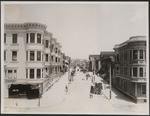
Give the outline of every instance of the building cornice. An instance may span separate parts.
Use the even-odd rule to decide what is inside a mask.
[[[129,44],[130,43],[142,42],[146,42],[146,36],[133,36],[129,38],[130,39],[120,44],[116,44],[113,49],[114,49],[114,50],[125,46]]]

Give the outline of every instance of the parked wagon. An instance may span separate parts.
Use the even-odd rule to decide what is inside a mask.
[[[101,92],[103,88],[102,85],[102,83],[96,83],[92,85],[91,84],[90,93],[90,97],[93,97],[93,94],[96,94],[101,95]]]

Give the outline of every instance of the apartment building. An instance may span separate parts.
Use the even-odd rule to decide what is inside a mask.
[[[4,24],[4,63],[5,91],[5,97],[10,97],[10,96],[12,92],[12,88],[16,87],[16,91],[18,91],[23,88],[24,88],[25,91],[22,92],[27,94],[27,88],[38,90],[38,93],[41,94],[48,88],[50,81],[55,76],[51,76],[51,74],[55,73],[59,73],[60,64],[58,63],[60,60],[61,46],[53,36],[54,35],[46,30],[47,26],[40,23],[28,22],[22,24],[16,23]]]
[[[118,89],[123,92],[127,95],[131,97],[136,102],[146,102],[146,92],[147,78],[150,78],[146,76],[147,61],[146,54],[146,44],[147,44],[146,40],[146,36],[132,36],[134,37],[130,37],[130,39],[120,44],[114,46],[114,49],[116,54],[115,71],[114,86]]]

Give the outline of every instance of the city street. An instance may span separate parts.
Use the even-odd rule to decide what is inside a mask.
[[[7,113],[29,113],[40,114],[38,113],[45,114],[59,114],[63,113],[68,114],[113,114],[111,113],[118,114],[146,114],[148,110],[146,108],[147,103],[137,104],[133,103],[130,99],[123,95],[119,92],[114,89],[112,89],[112,98],[113,99],[109,100],[109,85],[103,81],[100,77],[95,76],[97,81],[99,81],[103,82],[103,94],[101,95],[93,95],[93,99],[89,97],[91,83],[91,79],[86,80],[86,75],[81,72],[78,71],[73,78],[73,80],[69,85],[68,82],[68,73],[67,73],[56,82],[48,91],[44,93],[41,99],[28,100],[26,99],[5,99],[5,105],[4,111]],[[68,85],[68,92],[65,91],[65,86]],[[145,107],[145,109],[143,112],[143,107]]]

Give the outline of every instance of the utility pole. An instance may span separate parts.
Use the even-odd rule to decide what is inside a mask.
[[[111,98],[111,62],[110,65],[110,82],[109,80],[110,86],[110,100]]]

